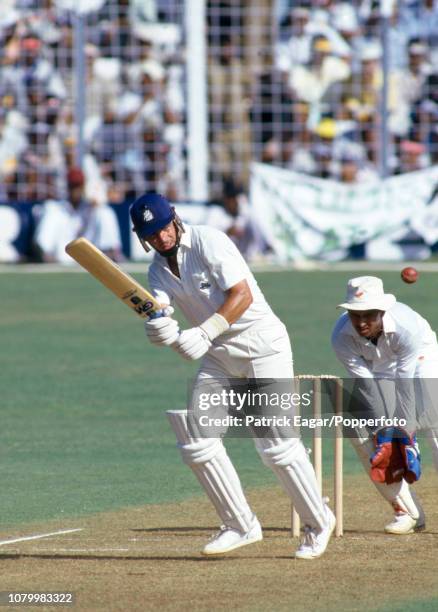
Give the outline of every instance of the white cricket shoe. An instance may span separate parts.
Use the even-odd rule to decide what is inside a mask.
[[[333,513],[328,506],[326,506],[327,524],[319,533],[315,530],[306,525],[304,528],[304,536],[300,545],[295,554],[295,558],[300,559],[312,559],[320,557],[325,551],[336,524],[336,519]]]
[[[426,528],[426,521],[425,516],[423,512],[420,512],[420,515],[416,522],[416,525],[414,529],[415,532],[424,531]]]
[[[397,535],[405,535],[414,533],[416,531],[420,531],[424,530],[426,526],[424,513],[417,519],[412,518],[409,514],[401,512],[395,514],[393,521],[387,525],[386,525],[384,529],[386,533]]]
[[[226,553],[243,546],[263,540],[262,530],[259,521],[255,518],[251,527],[248,532],[244,532],[223,525],[220,530],[210,541],[204,548],[202,552],[203,555],[218,555]]]

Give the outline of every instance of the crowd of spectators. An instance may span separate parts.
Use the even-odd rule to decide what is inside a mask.
[[[156,189],[173,196],[184,197],[184,119],[182,35],[179,3],[146,0],[92,0],[84,3],[85,43],[81,50],[85,67],[84,146],[83,169],[85,173],[87,199],[96,205],[119,202],[148,189]],[[69,0],[2,0],[0,12],[0,43],[2,50],[0,61],[0,201],[30,201],[61,200],[66,197],[68,168],[77,163],[78,129],[74,118],[80,85],[77,81],[74,40],[75,13],[71,8],[82,3]]]
[[[273,61],[258,79],[252,110],[253,139],[257,144],[256,154],[258,159],[297,171],[352,183],[377,179],[382,170],[394,174],[417,170],[438,162],[438,3],[434,0],[402,0],[393,3],[393,11],[388,19],[387,50],[388,69],[387,86],[387,154],[385,168],[379,153],[385,151],[381,144],[382,122],[381,103],[383,75],[382,20],[381,3],[371,0],[344,1],[334,0],[314,0],[310,2],[278,2],[278,33]]]
[[[250,164],[254,159],[298,171],[351,183],[378,178],[381,167],[381,120],[380,107],[382,87],[381,3],[374,0],[302,0],[207,0],[210,183],[212,199],[220,197],[227,179],[248,187]],[[175,0],[90,0],[83,52],[85,59],[85,122],[84,126],[86,197],[94,205],[122,202],[148,189],[155,189],[178,201],[187,198],[185,169],[186,145],[184,78],[184,4]],[[78,130],[74,119],[78,88],[74,59],[74,17],[72,0],[1,0],[0,39],[0,201],[42,201],[67,197],[67,169],[77,163]],[[438,162],[438,2],[434,0],[401,0],[395,2],[388,31],[389,66],[388,85],[388,142],[387,171],[392,174],[415,170]]]
[[[223,0],[209,0],[208,5],[210,120],[211,185],[220,193],[223,176],[233,175],[246,185],[252,159],[317,176],[352,183],[375,180],[383,174],[396,174],[420,169],[438,162],[438,2],[434,0],[401,0],[385,3],[374,0],[301,0],[260,0],[256,2]],[[386,57],[388,63],[386,147],[382,147],[383,23],[382,6],[392,8],[387,20]],[[257,59],[247,48],[258,40]],[[266,14],[272,19],[267,23]]]

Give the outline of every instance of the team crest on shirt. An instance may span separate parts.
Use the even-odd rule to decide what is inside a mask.
[[[143,220],[146,222],[152,221],[154,218],[154,216],[151,210],[147,208],[146,208],[143,213]]]
[[[203,281],[201,282],[200,283],[200,289],[207,289],[211,287],[211,284],[207,281]]]

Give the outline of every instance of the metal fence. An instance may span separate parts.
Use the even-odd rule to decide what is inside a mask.
[[[5,0],[0,13],[0,39],[3,51],[0,67],[0,201],[38,201],[65,196],[66,167],[80,161],[86,171],[88,196],[98,202],[120,202],[148,189],[156,189],[179,201],[200,194],[193,192],[193,176],[205,181],[205,197],[220,198],[225,184],[231,181],[247,188],[251,161],[256,160],[314,175],[352,183],[372,180],[383,174],[404,173],[438,162],[438,7],[434,0],[392,2],[315,0],[297,3],[292,0],[99,0],[83,3],[89,8],[77,16],[72,0]],[[206,49],[202,57],[197,57],[197,49]],[[203,21],[200,26],[198,9],[202,9]]]

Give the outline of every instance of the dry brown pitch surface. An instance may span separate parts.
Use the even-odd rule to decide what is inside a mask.
[[[345,499],[345,537],[332,540],[325,556],[312,562],[293,560],[293,553],[298,542],[289,538],[289,503],[277,487],[249,491],[249,497],[264,527],[264,541],[221,558],[205,559],[198,553],[216,527],[216,519],[208,503],[202,498],[181,503],[130,509],[83,518],[28,526],[0,533],[0,540],[70,528],[83,528],[78,533],[0,546],[0,591],[75,591],[76,597],[75,610],[179,610],[183,611],[226,610],[269,611],[340,610],[346,611],[383,609],[388,602],[417,604],[438,596],[438,478],[430,469],[417,486],[427,514],[427,532],[401,537],[385,535],[382,529],[390,514],[364,476],[347,479]]]

